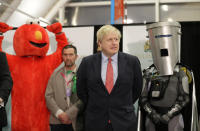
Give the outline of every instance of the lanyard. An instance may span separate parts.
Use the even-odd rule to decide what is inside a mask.
[[[70,89],[69,85],[72,81],[72,79],[68,81],[67,77],[66,76],[62,71],[61,74],[63,77],[66,83],[66,88],[65,86],[66,92],[66,93],[67,96],[71,96],[71,87]]]
[[[65,80],[67,88],[68,88],[69,83],[72,82],[72,79],[68,81],[66,76],[62,71],[61,74]]]

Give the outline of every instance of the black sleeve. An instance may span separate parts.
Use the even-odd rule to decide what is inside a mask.
[[[85,59],[84,57],[78,69],[77,74],[77,94],[80,100],[81,99],[85,105],[87,102],[88,94],[87,89],[86,85],[87,87],[86,75],[87,71],[86,71],[87,69],[86,64],[87,64]]]
[[[141,108],[141,109],[145,111],[150,118],[154,123],[158,123],[160,120],[160,114],[156,112],[156,110],[152,108],[149,102],[148,97],[149,92],[148,89],[150,83],[150,79],[149,78],[145,78],[144,76],[144,86],[143,90],[139,99],[139,105]],[[145,74],[144,75],[145,77]]]
[[[133,87],[134,85],[133,90],[133,103],[135,103],[135,102],[139,97],[141,93],[143,85],[143,80],[141,68],[140,62],[138,58],[136,57],[134,58],[136,58],[134,62],[134,68],[133,66],[134,70],[134,80]]]
[[[3,99],[4,103],[5,105],[7,101],[11,91],[13,83],[9,69],[5,53],[0,52],[0,97]]]
[[[170,109],[167,114],[170,118],[171,118],[180,113],[183,107],[185,107],[189,102],[189,87],[188,78],[185,72],[181,70],[180,70],[179,74],[178,72],[179,76],[178,93],[177,92],[178,96],[175,103]]]

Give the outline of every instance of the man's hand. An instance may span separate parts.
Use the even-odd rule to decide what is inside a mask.
[[[4,107],[4,103],[2,98],[0,98],[0,108],[3,107]]]
[[[58,119],[64,124],[71,124],[72,122],[68,116],[64,111],[63,114],[62,112],[59,116],[58,114]]]
[[[166,114],[165,114],[161,116],[161,122],[165,124],[168,124],[170,119],[170,117]]]
[[[2,97],[1,99],[0,97],[0,103],[4,102],[3,101]]]
[[[10,26],[5,23],[1,22],[0,23],[0,32],[3,33],[8,32],[6,31],[10,30],[14,28]]]
[[[161,116],[160,114],[156,112],[152,112],[150,116],[151,119],[154,124],[160,124]]]
[[[58,34],[62,32],[62,27],[61,23],[58,22],[51,25],[48,25],[47,28],[47,30],[56,34]]]

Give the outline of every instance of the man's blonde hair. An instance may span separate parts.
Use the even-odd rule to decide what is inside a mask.
[[[121,36],[121,32],[115,27],[110,25],[105,25],[101,27],[97,32],[97,43],[101,41],[105,35],[106,35],[112,32],[112,33],[116,33],[120,41]]]

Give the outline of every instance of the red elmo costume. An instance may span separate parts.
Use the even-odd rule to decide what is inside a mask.
[[[46,54],[49,48],[49,37],[45,29],[39,25],[30,23],[32,24],[25,24],[19,27],[16,31],[14,35],[14,39],[13,44],[16,55],[12,55],[6,54],[7,56],[9,66],[14,83],[11,96],[12,100],[12,114],[11,119],[12,131],[49,131],[49,113],[46,107],[45,98],[45,91],[48,80],[50,76],[54,69],[60,65],[62,61],[61,52],[63,47],[68,44],[65,34],[61,32],[62,30],[62,26],[60,23],[56,23],[49,26],[47,26],[48,31],[55,33],[56,41],[58,42],[57,46],[57,50],[53,54],[46,56]],[[13,28],[4,23],[0,22],[0,32],[3,33]],[[2,44],[3,36],[0,36],[0,50],[2,50]]]

